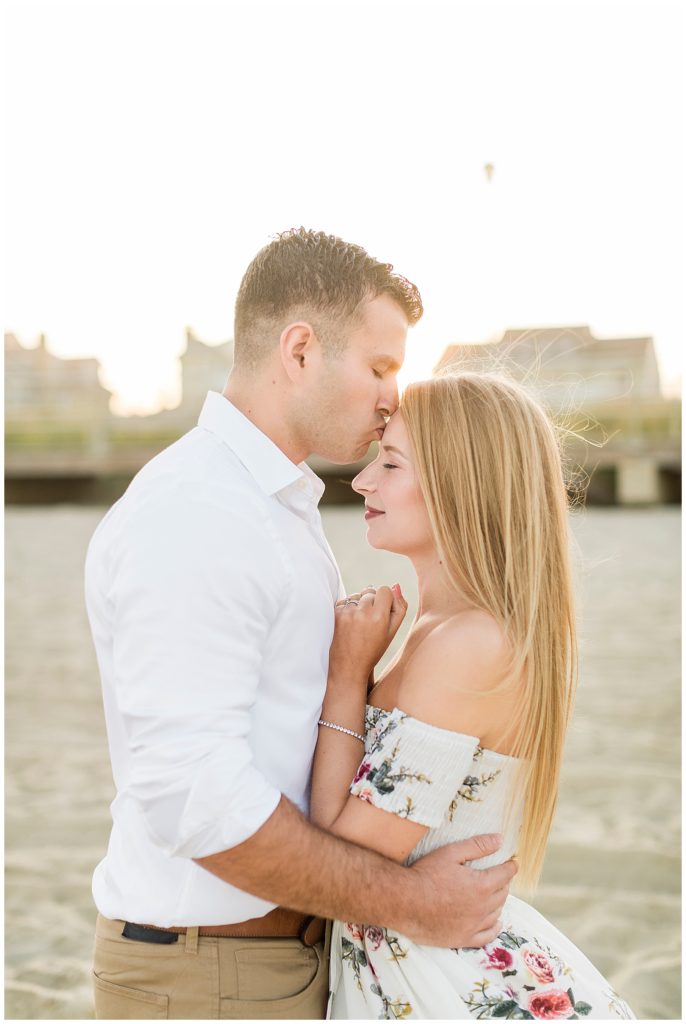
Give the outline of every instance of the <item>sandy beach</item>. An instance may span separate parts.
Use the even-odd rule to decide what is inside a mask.
[[[589,955],[640,1018],[677,1019],[681,1018],[680,921],[680,520],[677,508],[644,510],[594,509],[575,515],[582,652],[580,692],[565,759],[561,797],[542,884],[534,903]],[[100,686],[83,603],[82,570],[87,541],[105,509],[59,506],[48,508],[9,508],[6,517],[6,1019],[92,1019],[90,963],[95,912],[90,893],[90,875],[106,849],[113,791],[101,705]],[[398,557],[368,548],[358,507],[325,507],[324,523],[349,590],[370,583],[399,583],[414,602],[412,567]]]

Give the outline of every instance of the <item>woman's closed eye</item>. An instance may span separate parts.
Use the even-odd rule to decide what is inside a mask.
[[[386,469],[392,469],[399,468],[397,465],[388,463],[384,463],[383,462],[382,467]]]

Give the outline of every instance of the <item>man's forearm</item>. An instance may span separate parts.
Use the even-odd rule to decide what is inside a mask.
[[[423,877],[373,852],[337,838],[309,823],[291,802],[283,796],[276,811],[252,837],[234,848],[195,861],[200,865],[224,880],[252,894],[304,913],[407,930],[421,914]]]

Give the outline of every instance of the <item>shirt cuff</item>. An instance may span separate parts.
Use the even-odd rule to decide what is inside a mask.
[[[185,808],[174,830],[154,828],[157,822],[150,823],[156,835],[151,837],[170,856],[200,858],[212,855],[237,846],[255,834],[274,812],[280,801],[282,795],[279,789],[271,785],[252,764],[246,764],[232,779],[230,789],[219,792],[219,785],[203,785],[204,778],[187,797]],[[174,832],[166,841],[159,833],[169,834],[169,830]]]

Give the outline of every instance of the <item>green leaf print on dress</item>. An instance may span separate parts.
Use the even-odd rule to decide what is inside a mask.
[[[380,987],[376,983],[371,986],[372,993],[380,997],[382,1004],[382,1011],[379,1015],[378,1019],[405,1019],[413,1014],[412,1004],[408,1002],[404,1002],[400,999],[390,1000],[384,995]]]
[[[364,779],[377,790],[381,796],[393,793],[397,784],[410,779],[430,785],[432,781],[422,772],[413,772],[406,767],[401,765],[396,767],[395,762],[398,756],[400,748],[400,742],[394,746],[389,756],[384,759],[378,768],[370,767],[360,775],[359,770],[355,778],[356,782]],[[409,816],[409,807],[407,812],[404,816]]]
[[[587,1001],[575,1001],[572,969],[565,961],[535,937],[528,939],[506,928],[488,945],[478,949],[455,949],[458,955],[475,961],[475,965],[501,977],[502,988],[487,977],[482,977],[466,997],[462,997],[471,1014],[477,1019],[497,1018],[510,1019],[579,1019],[591,1013],[593,1008]]]
[[[506,901],[499,936],[485,947],[452,949],[422,945],[379,926],[334,922],[336,940],[332,948],[332,974],[331,1019],[552,1020],[603,1020],[634,1017],[630,1008],[611,991],[609,983],[580,951],[532,907],[511,894]],[[408,864],[448,843],[490,831],[503,833],[503,843],[495,862],[513,855],[526,811],[521,796],[522,763],[517,759],[481,746],[478,737],[442,729],[412,718],[400,709],[387,710],[367,706],[365,753],[350,788],[350,794],[384,811],[422,824],[428,829]],[[516,812],[508,819],[508,807]]]
[[[377,714],[372,714],[366,731],[366,754],[372,755],[381,749],[389,734],[396,729],[400,723],[398,719],[387,716],[383,709],[373,708],[368,708],[368,712],[380,712]]]
[[[342,936],[342,958],[343,962],[351,967],[355,975],[358,988],[362,991],[361,973],[359,968],[366,967],[368,963],[365,951],[346,938]]]
[[[345,926],[348,932],[352,937],[352,941],[344,936],[341,937],[342,953],[342,960],[354,973],[358,989],[363,993],[362,968],[367,968],[373,980],[369,987],[370,992],[381,1000],[381,1010],[377,1019],[403,1019],[413,1014],[412,1003],[401,998],[389,998],[383,991],[371,960],[363,946],[368,946],[370,953],[378,951],[385,942],[391,953],[390,959],[397,962],[407,956],[407,951],[401,944],[397,936],[389,935],[386,929],[375,926],[363,926],[348,922]]]
[[[471,1014],[477,1019],[577,1019],[587,1015],[593,1010],[589,1003],[581,1002],[575,1003],[572,989],[553,988],[549,987],[529,992],[518,992],[511,984],[501,989],[494,989],[488,979],[481,979],[467,997],[462,997]]]

